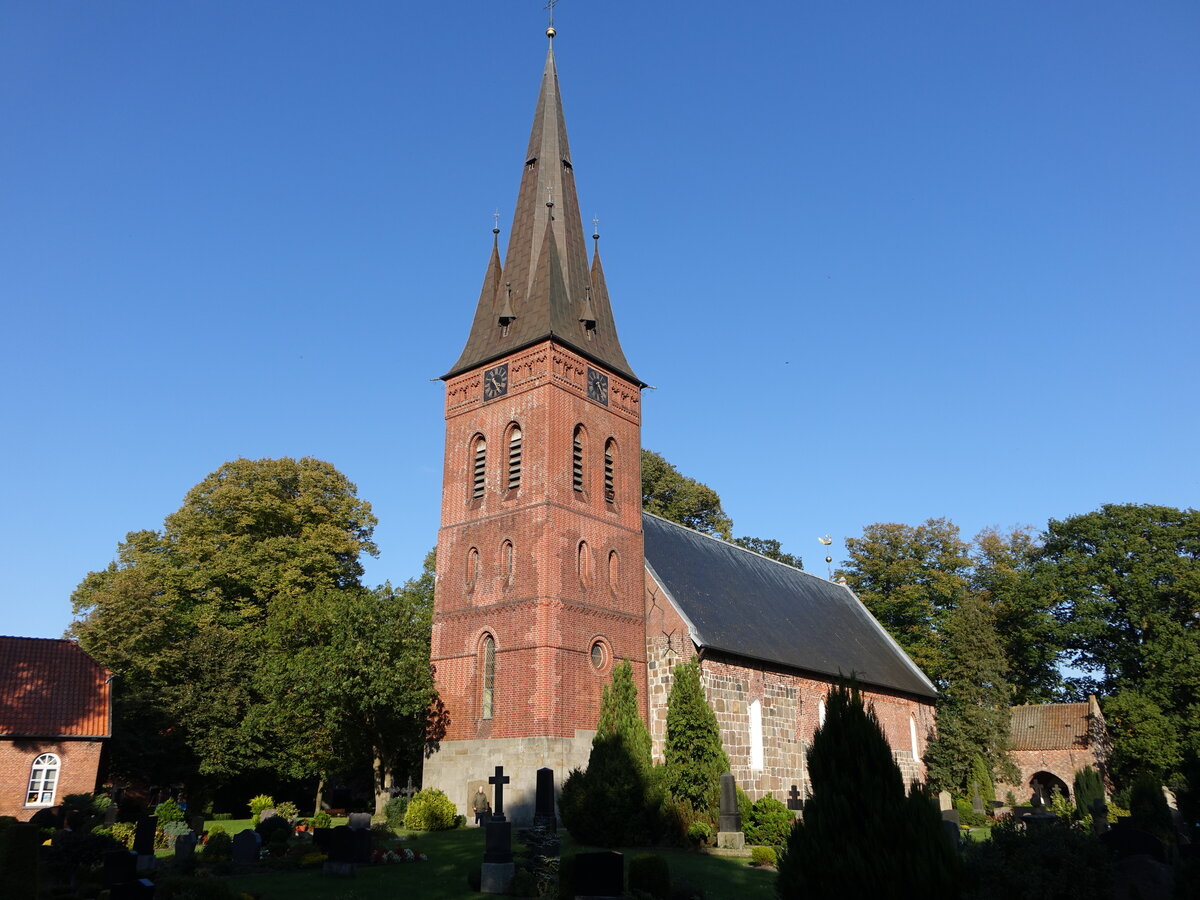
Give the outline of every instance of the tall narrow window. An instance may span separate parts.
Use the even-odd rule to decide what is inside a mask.
[[[501,552],[501,565],[506,585],[511,585],[513,577],[513,546],[510,541],[506,540],[502,543]]]
[[[820,727],[823,727],[825,722],[826,708],[825,702],[823,699],[819,701],[818,710],[818,723]]]
[[[486,465],[486,441],[482,435],[477,435],[473,443],[472,453],[473,457],[472,482],[472,499],[478,499],[484,497],[485,487]]]
[[[465,581],[467,589],[473,589],[477,580],[479,573],[479,553],[477,549],[473,547],[469,549],[467,559],[467,566],[465,576]]]
[[[507,489],[511,491],[518,489],[520,485],[522,462],[522,432],[520,427],[515,424],[511,428],[509,436],[508,457],[508,468]]]
[[[26,806],[54,806],[56,789],[61,764],[59,757],[54,754],[49,753],[39,755],[33,762],[26,802]]]
[[[753,700],[749,707],[750,745],[750,765],[752,770],[762,770],[764,765],[764,753],[761,704],[760,700]]]
[[[591,554],[587,542],[580,542],[578,546],[577,557],[577,570],[581,583],[585,586],[590,585],[591,575]]]
[[[616,449],[614,440],[610,438],[605,444],[604,459],[604,494],[606,502],[612,505],[615,501],[615,478],[614,473]]]
[[[611,590],[616,594],[619,590],[620,579],[619,564],[619,557],[616,549],[609,552],[608,563],[608,577]]]
[[[572,481],[574,492],[584,492],[584,435],[582,425],[577,425],[573,433],[572,464]]]
[[[918,750],[918,741],[916,723],[914,717],[910,715],[910,720],[909,724],[910,728],[910,738],[911,752],[914,759],[919,759]]]
[[[483,644],[483,685],[481,709],[481,718],[488,719],[493,718],[494,700],[495,660],[495,641],[491,635],[486,635]]]

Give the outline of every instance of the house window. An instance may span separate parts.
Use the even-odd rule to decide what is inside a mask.
[[[752,770],[761,771],[764,765],[764,753],[761,704],[760,700],[753,700],[749,707],[750,747],[750,765]]]
[[[486,468],[486,439],[481,435],[477,435],[474,440],[472,446],[473,467],[472,472],[472,499],[478,499],[484,497]]]
[[[495,658],[495,640],[490,634],[485,636],[482,649],[483,663],[483,685],[481,709],[481,717],[485,719],[493,718],[494,702]]]
[[[614,440],[610,438],[606,443],[604,453],[604,494],[606,502],[612,505],[615,501],[615,483],[614,470],[616,449]]]
[[[508,468],[507,489],[511,491],[517,490],[520,485],[522,462],[522,431],[518,425],[513,424],[509,434],[508,457]]]
[[[55,794],[61,765],[59,757],[55,754],[47,753],[38,756],[33,762],[26,802],[26,806],[53,806],[55,802]]]
[[[582,493],[584,489],[584,434],[582,425],[577,425],[573,433],[572,464],[572,483],[574,491]]]

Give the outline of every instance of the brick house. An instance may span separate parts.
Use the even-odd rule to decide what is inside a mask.
[[[675,661],[699,654],[707,695],[718,716],[735,775],[751,797],[807,790],[803,752],[821,717],[825,692],[840,673],[858,675],[908,776],[922,777],[921,755],[934,723],[934,688],[847,588],[642,513],[640,470],[641,381],[634,373],[619,342],[594,228],[589,262],[555,67],[552,30],[503,264],[497,228],[465,349],[444,377],[446,434],[431,660],[450,721],[446,737],[424,763],[424,786],[442,788],[465,814],[475,791],[500,764],[511,780],[504,811],[517,821],[531,816],[536,769],[548,766],[561,778],[587,762],[603,689],[615,660],[631,661],[647,721],[661,753],[667,694]]]
[[[95,791],[103,742],[111,736],[111,698],[109,674],[72,640],[0,636],[0,815],[27,820],[40,809],[60,804],[65,795]]]
[[[1044,797],[1050,789],[1072,797],[1074,772],[1091,766],[1106,777],[1109,742],[1106,724],[1096,697],[1092,694],[1086,702],[1016,706],[1012,708],[1010,756],[1021,774],[1017,785],[996,784],[997,797],[1003,798],[1010,790],[1021,804],[1030,803],[1035,790],[1040,787]]]

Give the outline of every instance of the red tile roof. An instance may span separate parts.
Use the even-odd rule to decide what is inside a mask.
[[[1011,730],[1013,750],[1044,750],[1077,749],[1088,746],[1089,726],[1089,703],[1070,703],[1016,706],[1012,708]]]
[[[108,737],[111,733],[111,695],[107,672],[74,642],[69,640],[0,636],[0,737]]]

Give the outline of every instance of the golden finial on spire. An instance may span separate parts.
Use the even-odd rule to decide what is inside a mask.
[[[556,34],[553,18],[554,8],[560,0],[548,0],[547,5],[543,8],[549,11],[549,20],[546,32],[547,37],[552,41]]]

